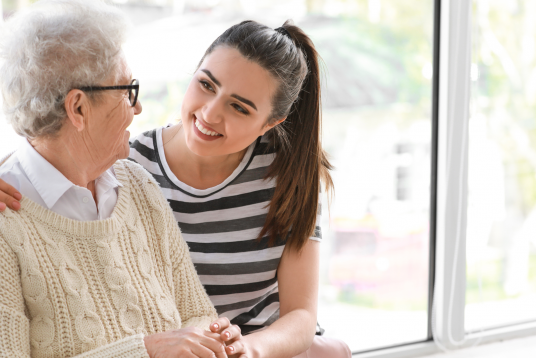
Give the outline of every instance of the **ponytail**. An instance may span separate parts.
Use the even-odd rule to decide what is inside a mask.
[[[287,21],[282,28],[287,31],[281,31],[282,35],[290,37],[294,44],[303,54],[306,72],[296,100],[292,103],[290,111],[285,121],[280,125],[273,128],[270,138],[276,153],[275,158],[269,169],[267,178],[276,178],[277,182],[265,224],[259,236],[270,234],[270,244],[275,244],[278,237],[287,237],[287,246],[300,251],[310,236],[314,235],[319,207],[320,184],[322,180],[325,185],[325,189],[330,193],[333,189],[333,184],[329,171],[332,167],[321,145],[321,95],[320,72],[318,54],[311,40],[301,29]]]
[[[286,244],[292,249],[299,251],[315,233],[321,181],[330,194],[333,189],[333,183],[329,172],[332,168],[321,145],[321,111],[320,72],[317,53],[311,39],[298,27],[288,21],[276,31],[253,21],[245,21],[231,27],[216,39],[207,50],[200,62],[218,46],[223,45],[235,48],[245,57],[269,71],[279,84],[272,101],[272,112],[267,122],[271,123],[286,117],[285,121],[274,127],[267,133],[275,158],[268,171],[266,179],[275,178],[276,185],[264,226],[261,231],[258,238],[269,235],[269,245],[273,247],[279,240],[286,239]]]

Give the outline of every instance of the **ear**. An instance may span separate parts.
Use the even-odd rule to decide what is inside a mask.
[[[262,134],[263,135],[268,131],[285,121],[287,117],[281,119],[274,121],[273,121],[270,123],[265,124],[265,125],[262,130],[263,131]]]
[[[89,100],[86,94],[82,91],[77,89],[72,89],[67,95],[65,99],[65,107],[67,114],[68,119],[74,127],[76,127],[79,132],[85,129],[85,125],[89,111]]]

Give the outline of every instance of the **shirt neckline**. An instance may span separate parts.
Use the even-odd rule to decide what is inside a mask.
[[[171,170],[166,159],[164,150],[162,137],[163,129],[172,125],[169,124],[158,128],[153,133],[153,138],[154,146],[156,149],[156,156],[159,164],[164,175],[177,189],[186,194],[198,198],[202,198],[210,196],[222,190],[229,185],[245,171],[253,158],[253,152],[255,147],[259,141],[260,137],[249,146],[243,158],[238,166],[229,177],[228,177],[221,183],[213,187],[205,189],[196,189],[180,181]]]
[[[29,180],[45,203],[50,210],[56,203],[74,184],[71,182],[60,172],[37,152],[25,138],[21,143],[16,153],[19,162]]]
[[[70,189],[77,186],[69,180],[58,170],[33,148],[27,139],[23,139],[16,153],[17,158],[26,175],[35,189],[46,205],[48,209],[52,209],[61,197]],[[98,197],[110,190],[122,186],[116,177],[112,167],[104,172],[96,180],[95,184]]]
[[[117,233],[122,227],[127,226],[130,230],[135,230],[136,215],[130,215],[129,211],[132,204],[130,197],[131,185],[132,178],[130,178],[128,169],[123,161],[118,161],[113,166],[116,177],[120,184],[117,202],[112,212],[111,216],[106,219],[90,221],[81,221],[69,218],[56,213],[36,203],[27,197],[23,197],[21,200],[22,211],[27,212],[36,219],[54,228],[74,236],[81,236],[85,237],[92,236],[109,235]],[[3,214],[8,217],[17,215],[10,210],[6,210]]]

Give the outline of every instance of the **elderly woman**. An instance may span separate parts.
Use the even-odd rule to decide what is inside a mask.
[[[132,77],[121,49],[127,25],[119,11],[98,1],[51,0],[38,2],[28,11],[9,21],[0,38],[0,81],[6,115],[16,132],[27,139],[2,167],[0,177],[23,193],[20,211],[6,210],[0,217],[0,357],[159,357],[170,356],[193,357],[226,357],[220,335],[206,330],[217,314],[198,279],[187,249],[168,205],[154,179],[139,165],[123,160],[129,153],[127,126],[142,109],[137,97],[139,85]]]

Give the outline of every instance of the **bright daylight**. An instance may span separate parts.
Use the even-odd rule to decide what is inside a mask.
[[[529,0],[414,0],[126,0],[100,1],[62,0],[0,0],[0,86],[4,100],[0,126],[0,214],[1,260],[13,263],[14,289],[0,296],[0,311],[20,317],[22,347],[19,352],[12,341],[0,342],[0,357],[73,357],[85,353],[92,357],[122,356],[151,357],[206,357],[194,350],[159,351],[170,338],[165,331],[200,326],[198,346],[217,357],[364,357],[529,357],[536,349],[536,31],[536,3]],[[71,145],[81,169],[118,149],[116,159],[132,159],[125,165],[106,159],[93,177],[64,158]],[[289,19],[310,39],[318,54],[319,92],[312,90],[314,58],[285,21]],[[122,230],[109,223],[102,239],[91,224],[116,220],[127,207],[134,212]],[[284,156],[293,161],[292,170],[266,180],[265,176]],[[6,198],[7,183],[23,195],[21,203]],[[64,194],[53,191],[61,184],[56,174],[73,185]],[[334,191],[319,189],[325,173],[329,173]],[[124,118],[130,118],[130,148],[124,137]],[[291,102],[276,102],[275,88],[295,88],[279,94]],[[261,30],[238,23],[250,19],[268,27]],[[63,211],[73,213],[67,229],[60,226]],[[46,220],[33,224],[41,214],[33,206],[47,209]],[[288,63],[293,52],[304,76]],[[281,113],[282,123],[264,120],[272,113]],[[323,149],[333,169],[326,170],[320,156]],[[85,218],[78,200],[92,205]],[[304,247],[301,255],[291,249],[296,242]],[[311,147],[299,147],[300,139],[311,140]],[[3,327],[0,338],[18,329]],[[275,229],[279,241],[269,242]],[[235,35],[224,36],[234,24]],[[317,203],[322,216],[313,213]]]

